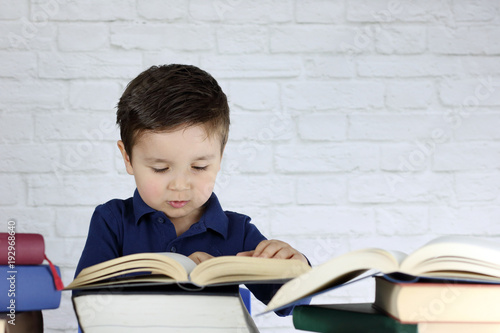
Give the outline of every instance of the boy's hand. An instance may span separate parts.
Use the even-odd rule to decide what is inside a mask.
[[[196,264],[200,264],[200,263],[209,259],[213,258],[213,256],[207,253],[198,251],[199,252],[195,252],[188,256],[191,260],[193,260]]]
[[[237,256],[259,257],[264,258],[292,259],[297,259],[303,261],[304,263],[308,263],[307,258],[298,251],[292,247],[287,243],[277,240],[264,240],[258,244],[255,250],[243,252],[238,253]]]

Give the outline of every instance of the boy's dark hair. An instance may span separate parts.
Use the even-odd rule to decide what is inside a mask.
[[[117,108],[117,123],[120,128],[120,133],[126,152],[131,156],[133,146],[140,135],[145,131],[153,131],[158,132],[174,130],[195,125],[203,125],[209,135],[219,134],[222,143],[221,152],[224,148],[228,137],[230,119],[229,114],[229,108],[226,96],[214,78],[208,73],[194,66],[188,65],[170,64],[172,65],[153,66],[141,73],[129,83],[119,101]]]

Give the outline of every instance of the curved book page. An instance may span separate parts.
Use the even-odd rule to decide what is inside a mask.
[[[481,238],[462,236],[444,236],[431,241],[408,256],[401,265],[401,272],[416,276],[420,275],[425,276],[456,277],[466,277],[477,280],[500,278],[500,244]]]

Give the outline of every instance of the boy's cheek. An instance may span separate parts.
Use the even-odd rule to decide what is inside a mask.
[[[164,196],[162,195],[164,192],[164,188],[162,188],[162,183],[160,182],[151,182],[153,183],[149,183],[146,187],[146,190],[150,196],[158,198]]]
[[[143,176],[145,177],[136,177],[136,183],[138,187],[142,190],[142,194],[141,195],[149,197],[157,197],[163,192],[162,189],[162,183],[159,179],[155,179],[155,177],[149,177]]]
[[[211,182],[208,182],[204,184],[205,185],[200,187],[201,196],[206,198],[210,197],[213,191],[215,184],[214,182],[210,183]]]

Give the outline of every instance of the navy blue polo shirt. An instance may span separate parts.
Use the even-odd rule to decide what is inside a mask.
[[[187,256],[197,251],[205,252],[213,256],[234,255],[240,252],[254,250],[261,241],[266,239],[254,225],[250,223],[250,218],[245,215],[228,211],[223,211],[215,194],[211,195],[205,206],[205,210],[200,220],[194,224],[184,233],[177,238],[174,226],[165,213],[155,210],[147,205],[142,199],[136,189],[133,197],[125,200],[114,199],[104,204],[97,206],[92,217],[87,240],[76,271],[75,276],[84,268],[107,260],[126,255],[143,252],[176,252]],[[267,304],[281,285],[269,285],[253,284],[247,286],[258,299]],[[278,316],[291,314],[292,307],[277,312]]]

